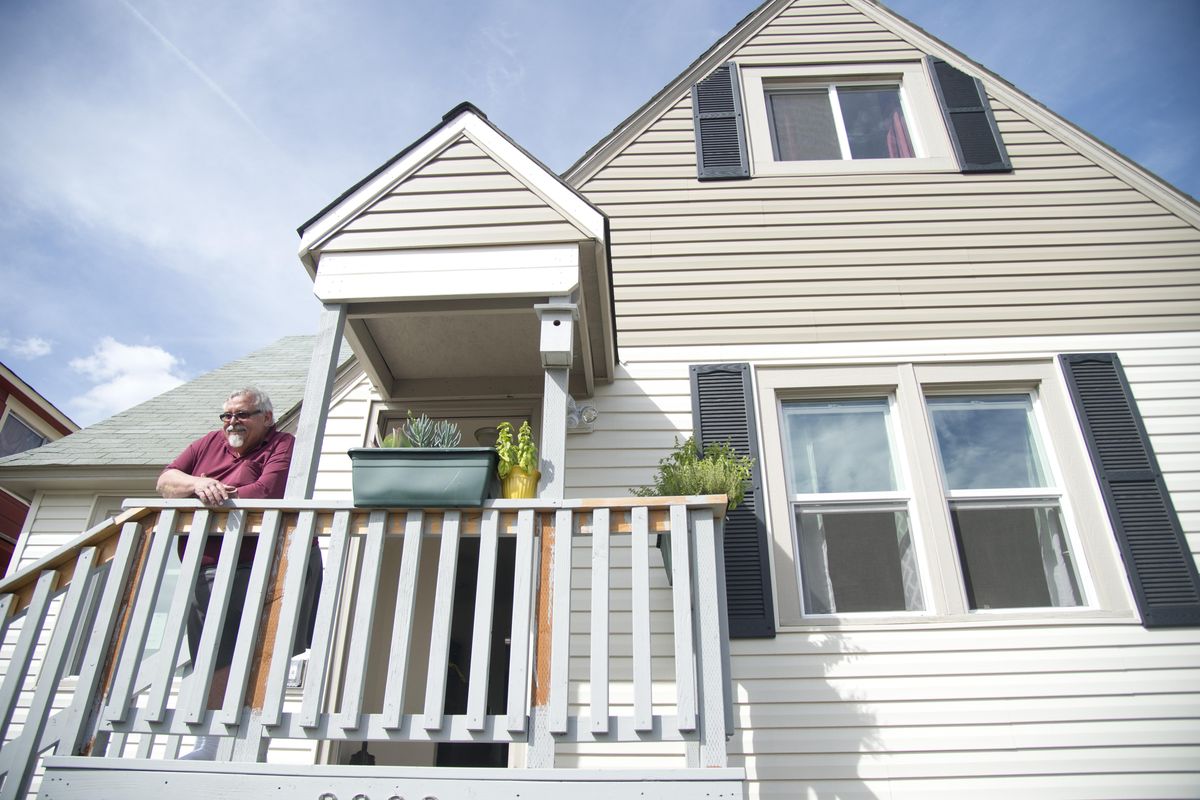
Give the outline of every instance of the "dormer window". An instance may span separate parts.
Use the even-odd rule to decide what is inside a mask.
[[[958,169],[932,87],[920,61],[896,64],[825,67],[748,67],[741,69],[750,155],[755,176],[861,172],[885,172],[954,171]]]
[[[896,84],[850,83],[813,85],[763,84],[772,144],[774,161],[794,161],[915,158],[915,152],[909,129],[900,86]]]

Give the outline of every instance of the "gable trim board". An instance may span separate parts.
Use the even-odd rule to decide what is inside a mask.
[[[1103,498],[1142,620],[1147,628],[1200,625],[1200,579],[1151,443],[1118,356],[1113,353],[1060,355],[1060,360],[1102,492]]]
[[[873,21],[898,35],[929,56],[938,58],[969,75],[983,78],[991,95],[1058,138],[1103,169],[1129,182],[1133,187],[1195,227],[1200,227],[1200,207],[1193,198],[1039,103],[996,74],[896,14],[868,0],[840,0]],[[562,174],[572,186],[582,186],[683,98],[692,86],[722,63],[731,59],[736,51],[790,5],[793,0],[776,0],[757,8],[649,101],[636,111]]]

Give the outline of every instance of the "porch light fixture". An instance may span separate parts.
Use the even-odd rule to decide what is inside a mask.
[[[568,396],[567,412],[566,419],[568,432],[575,433],[592,433],[594,423],[598,416],[598,412],[593,405],[579,405],[573,397]]]

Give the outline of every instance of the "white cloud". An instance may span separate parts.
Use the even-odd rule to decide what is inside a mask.
[[[83,394],[72,398],[69,404],[77,420],[86,425],[119,412],[177,386],[186,380],[180,373],[181,360],[160,347],[143,345],[127,345],[107,336],[99,342],[90,356],[70,360],[71,369],[87,377],[97,384]]]
[[[39,336],[31,336],[23,339],[11,339],[7,337],[0,337],[0,351],[11,353],[20,358],[30,360],[50,354],[54,348],[51,342]]]

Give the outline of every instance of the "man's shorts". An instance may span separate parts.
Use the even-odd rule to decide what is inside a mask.
[[[323,567],[320,552],[314,545],[310,553],[302,592],[300,612],[291,655],[296,655],[307,649],[311,643],[322,582]],[[227,667],[231,664],[241,617],[240,610],[244,608],[251,569],[251,563],[242,563],[235,568],[230,598],[215,661],[215,668]],[[217,566],[202,567],[197,577],[187,618],[188,647],[193,664],[195,663],[207,610],[212,594]]]

